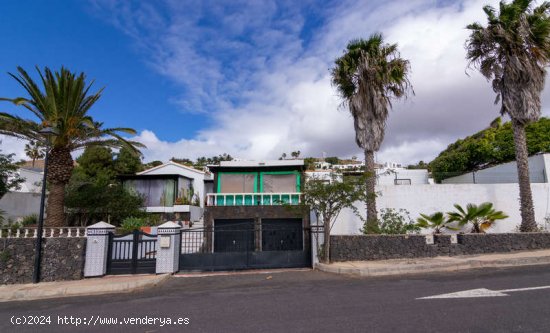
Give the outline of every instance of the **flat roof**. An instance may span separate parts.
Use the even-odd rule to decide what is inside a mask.
[[[292,166],[304,166],[304,160],[258,160],[254,161],[250,160],[230,161],[221,161],[219,165],[213,165],[208,167],[218,167],[229,168],[233,167],[237,168],[248,167],[269,167]]]

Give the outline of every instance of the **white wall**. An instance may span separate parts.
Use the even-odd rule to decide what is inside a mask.
[[[516,162],[514,161],[477,171],[474,173],[470,172],[459,176],[449,178],[442,181],[445,184],[454,184],[469,183],[484,184],[507,183],[518,183]],[[550,154],[533,155],[529,159],[529,171],[531,183],[548,183],[548,173],[550,170]]]
[[[377,192],[381,192],[377,198],[377,208],[392,208],[397,209],[402,208],[408,210],[412,219],[416,220],[420,213],[429,214],[439,211],[447,212],[454,210],[453,204],[457,203],[463,206],[469,203],[479,204],[485,202],[492,202],[496,210],[502,210],[510,217],[505,220],[496,221],[495,226],[488,232],[512,232],[521,221],[519,206],[519,188],[517,184],[440,184],[438,185],[385,186],[377,186]],[[550,215],[550,183],[538,183],[531,185],[535,209],[535,215],[537,223],[543,223],[545,216]],[[332,230],[332,234],[339,235],[360,234],[359,230],[362,226],[361,220],[354,215],[352,211],[350,209],[342,211]],[[359,210],[365,213],[366,207],[362,202],[357,204]]]
[[[393,172],[388,172],[387,169],[383,169],[378,172],[377,184],[382,185],[395,185],[395,179],[409,179],[411,182],[411,184],[428,184],[428,170],[420,169],[412,170],[414,169],[394,169]],[[395,172],[396,174],[392,173]]]
[[[20,185],[20,189],[13,192],[22,192],[41,193],[42,181],[43,177],[43,173],[31,170],[23,169],[25,168],[21,168],[17,170],[17,172],[21,178],[26,180]]]
[[[28,215],[33,214],[38,214],[40,207],[40,201],[41,197],[40,193],[22,192],[7,192],[0,200],[0,210],[4,211],[6,218],[11,218],[15,219],[22,218]]]

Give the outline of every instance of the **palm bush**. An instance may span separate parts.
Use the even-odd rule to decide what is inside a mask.
[[[456,212],[448,212],[449,222],[456,222],[461,226],[471,224],[472,228],[471,233],[484,233],[493,226],[496,221],[508,218],[506,214],[501,211],[494,210],[492,203],[486,202],[479,205],[471,204],[467,204],[466,209],[457,204],[454,205]]]
[[[417,226],[424,229],[433,229],[433,234],[441,234],[445,229],[450,230],[458,230],[458,228],[449,225],[454,221],[450,221],[443,212],[437,212],[430,215],[420,214],[421,217],[417,219]]]

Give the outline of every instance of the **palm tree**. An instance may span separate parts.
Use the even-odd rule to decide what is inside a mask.
[[[388,116],[388,111],[392,106],[391,99],[405,97],[412,88],[408,78],[410,67],[409,61],[401,58],[396,45],[384,43],[381,33],[376,33],[366,40],[360,39],[351,41],[347,46],[344,54],[335,60],[335,66],[331,71],[333,85],[337,87],[339,93],[354,119],[354,125],[357,145],[364,149],[367,180],[367,232],[375,232],[378,227],[375,190],[376,180],[374,153],[379,150],[384,137],[386,123]]]
[[[26,154],[32,161],[32,168],[36,167],[35,166],[35,162],[36,160],[44,157],[44,148],[40,143],[39,141],[30,140],[29,143],[25,144],[25,148],[24,149]]]
[[[417,226],[421,228],[428,228],[433,229],[433,234],[441,234],[444,229],[453,230],[459,230],[456,228],[448,225],[453,221],[449,221],[442,212],[436,212],[436,213],[429,215],[424,214],[420,214],[421,217],[417,219]]]
[[[103,123],[96,122],[88,114],[89,110],[100,97],[102,89],[95,93],[89,93],[93,83],[86,84],[84,72],[77,75],[62,67],[60,71],[52,72],[47,66],[43,72],[37,69],[42,85],[42,90],[23,68],[17,67],[18,75],[9,73],[25,90],[30,97],[0,98],[1,101],[9,101],[30,111],[36,120],[26,119],[6,113],[0,113],[0,133],[22,139],[38,142],[49,147],[48,172],[47,179],[49,186],[46,226],[61,226],[65,225],[64,212],[64,204],[65,186],[70,179],[73,167],[73,159],[70,152],[89,146],[95,145],[111,147],[120,147],[125,146],[139,154],[138,148],[144,145],[124,139],[119,133],[135,134],[135,130],[128,128],[103,128]],[[39,132],[46,127],[50,127],[55,129],[56,134],[46,138]]]
[[[448,212],[449,222],[457,222],[461,227],[469,223],[472,225],[471,233],[485,233],[486,230],[493,226],[496,220],[508,218],[508,216],[501,211],[496,211],[493,207],[493,203],[486,202],[479,205],[471,204],[467,204],[466,209],[457,204],[454,205],[457,211],[455,212]]]
[[[512,120],[520,195],[522,220],[520,230],[524,232],[536,230],[536,225],[529,177],[528,154],[526,141],[525,126],[541,116],[541,105],[540,96],[544,87],[546,72],[545,68],[550,62],[550,20],[549,16],[550,2],[544,2],[536,8],[532,8],[533,0],[515,0],[510,3],[500,2],[498,16],[495,8],[486,5],[483,9],[489,21],[486,28],[479,23],[474,23],[467,26],[471,33],[466,43],[468,66],[477,68],[488,80],[492,80],[492,87],[497,95],[495,104],[502,100],[500,114],[509,115]]]

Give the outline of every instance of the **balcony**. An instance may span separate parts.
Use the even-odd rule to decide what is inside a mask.
[[[267,206],[288,204],[286,205],[300,205],[302,193],[211,193],[207,195],[207,206],[254,206],[267,205]]]

